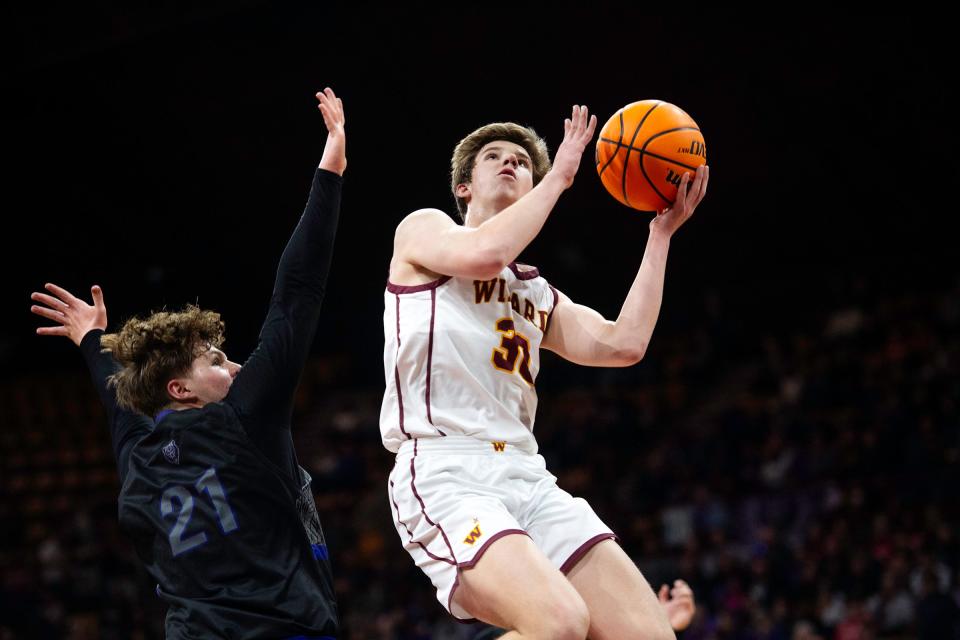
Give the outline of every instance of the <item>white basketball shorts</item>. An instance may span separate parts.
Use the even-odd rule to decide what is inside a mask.
[[[388,482],[388,493],[395,526],[403,546],[436,587],[438,600],[456,618],[472,622],[471,614],[453,601],[461,570],[473,566],[492,542],[508,534],[526,534],[555,566],[566,574],[595,543],[616,537],[583,499],[574,497],[557,486],[555,476],[547,472],[543,456],[523,452],[509,444],[484,441],[468,437],[451,436],[409,440],[402,444]]]

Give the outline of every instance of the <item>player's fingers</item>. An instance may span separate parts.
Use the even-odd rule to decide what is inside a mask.
[[[694,174],[692,187],[692,191],[698,193],[703,179],[704,172],[703,165],[699,165],[696,170]]]
[[[703,184],[706,179],[706,169],[705,165],[700,165],[697,169],[695,178],[692,190],[697,202],[699,202],[703,188]]]
[[[662,584],[659,590],[658,594],[658,598],[660,602],[667,602],[669,598],[669,588],[667,584]]]
[[[674,581],[674,586],[672,590],[673,593],[688,596],[692,599],[693,595],[693,591],[691,587],[684,581],[679,579]]]
[[[569,136],[572,128],[572,123],[570,119],[565,119],[564,122],[564,128],[565,138]]]
[[[37,302],[41,302],[51,308],[62,312],[68,309],[68,305],[58,299],[46,294],[38,292],[31,293],[31,299]]]
[[[326,126],[329,129],[334,121],[334,119],[331,114],[329,105],[321,103],[318,107],[323,117]]]
[[[340,118],[341,124],[345,124],[345,118],[342,100],[343,99],[337,98],[337,103],[339,108]]]
[[[44,288],[46,289],[55,295],[68,305],[74,305],[80,301],[68,291],[52,283],[46,283]]]
[[[342,118],[340,111],[340,105],[337,99],[326,93],[330,89],[326,89],[325,92],[318,93],[318,97],[321,105],[326,108],[325,115],[333,122],[339,122]]]
[[[698,203],[698,199],[700,190],[700,184],[702,180],[702,172],[699,168],[693,177],[688,178],[688,182],[685,200],[686,214],[688,215],[692,214]]]
[[[693,215],[696,209],[703,198],[703,187],[702,181],[698,184],[694,183],[690,188],[690,193],[688,197],[688,217]]]
[[[688,190],[689,180],[689,172],[685,172],[681,177],[680,183],[678,186],[677,196],[675,200],[674,207],[678,207],[682,210],[685,211],[687,203],[686,200],[688,196],[689,188]]]
[[[589,121],[587,131],[587,135],[588,139],[592,139],[597,123],[597,119],[595,115],[591,115]]]
[[[69,334],[67,328],[62,326],[55,327],[38,327],[35,332],[39,335],[54,336],[68,336]]]
[[[689,587],[674,587],[670,590],[671,596],[675,599],[684,599],[693,600],[692,590],[689,589]]]
[[[32,305],[30,311],[34,314],[59,323],[62,324],[67,322],[66,318],[63,313],[58,311],[37,305]]]
[[[704,164],[704,176],[702,182],[700,186],[700,190],[697,202],[702,201],[705,196],[709,179],[709,166]]]
[[[95,307],[101,309],[105,307],[103,293],[101,287],[98,285],[93,285],[91,288],[91,294]]]

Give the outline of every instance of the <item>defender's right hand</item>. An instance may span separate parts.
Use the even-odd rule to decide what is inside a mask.
[[[319,101],[318,107],[323,117],[325,126],[329,132],[319,167],[342,176],[347,164],[345,153],[345,118],[342,100],[336,96],[332,89],[328,87],[315,95]]]
[[[93,329],[105,330],[107,326],[107,314],[101,288],[95,284],[91,289],[93,306],[73,295],[65,289],[48,282],[45,287],[53,296],[38,292],[31,293],[31,299],[47,306],[32,305],[30,312],[58,323],[61,326],[39,327],[36,331],[37,335],[65,336],[79,346],[84,336]]]
[[[551,173],[558,176],[563,182],[564,188],[571,186],[578,169],[581,157],[587,145],[592,139],[597,122],[596,116],[589,116],[587,106],[573,105],[571,119],[565,119],[564,124],[565,133],[564,138],[555,156]]]

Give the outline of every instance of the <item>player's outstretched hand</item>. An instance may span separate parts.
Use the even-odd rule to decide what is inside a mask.
[[[32,305],[30,312],[55,322],[60,326],[38,327],[36,331],[37,335],[65,336],[79,346],[84,336],[93,329],[107,329],[107,313],[101,288],[97,285],[91,287],[93,305],[88,304],[63,288],[48,282],[44,288],[53,295],[37,292],[31,293],[31,299],[46,306]]]
[[[322,115],[328,134],[320,164],[320,168],[342,175],[346,167],[347,163],[345,152],[345,118],[342,100],[336,96],[332,89],[328,87],[321,92],[317,92],[316,96],[319,102],[318,107]]]
[[[658,595],[659,601],[673,629],[679,631],[686,629],[692,621],[695,610],[694,594],[689,585],[684,580],[675,580],[671,589],[666,583],[661,586]]]
[[[571,118],[564,121],[564,138],[556,153],[553,164],[552,172],[561,177],[565,188],[571,186],[578,169],[582,155],[587,145],[592,139],[597,122],[596,116],[589,116],[587,106],[573,105]]]
[[[706,193],[709,176],[709,166],[702,165],[696,170],[696,175],[691,185],[689,172],[685,172],[681,178],[676,200],[671,207],[659,211],[650,223],[651,232],[655,231],[664,233],[668,236],[672,236],[675,231],[691,217],[695,209],[703,199]]]

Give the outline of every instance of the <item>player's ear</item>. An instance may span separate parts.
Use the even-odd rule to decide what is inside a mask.
[[[182,378],[175,378],[168,381],[166,388],[167,393],[171,400],[178,402],[183,402],[192,398],[195,396],[189,387],[186,379]]]
[[[456,185],[455,192],[456,197],[468,200],[471,194],[471,185],[468,183],[461,183]]]

